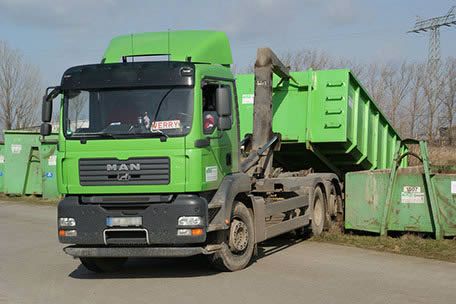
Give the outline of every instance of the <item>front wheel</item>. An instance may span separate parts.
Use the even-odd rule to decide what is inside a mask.
[[[127,260],[127,258],[106,258],[84,257],[86,258],[81,257],[80,260],[83,265],[89,270],[98,273],[106,273],[119,271]]]
[[[222,271],[236,271],[245,268],[250,262],[253,256],[255,243],[254,226],[252,213],[242,202],[235,202],[229,231],[220,231],[219,234],[224,238],[221,250],[209,256],[209,260],[213,266]]]

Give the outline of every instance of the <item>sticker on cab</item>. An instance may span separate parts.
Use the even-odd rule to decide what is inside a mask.
[[[181,128],[181,124],[180,120],[171,120],[167,121],[156,121],[152,122],[151,129],[154,130],[174,129],[178,129]]]
[[[20,144],[12,144],[11,147],[11,152],[14,154],[20,154],[22,149],[22,145]]]
[[[217,181],[218,177],[218,171],[216,166],[205,167],[205,178],[206,182],[208,182]]]
[[[57,156],[55,155],[51,155],[48,159],[48,165],[51,166],[56,166],[56,162]]]
[[[254,104],[254,94],[243,94],[242,97],[242,104]]]

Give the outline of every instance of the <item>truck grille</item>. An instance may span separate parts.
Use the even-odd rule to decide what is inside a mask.
[[[157,185],[168,184],[170,180],[170,160],[165,156],[160,158],[131,158],[127,160],[120,160],[113,158],[83,159],[79,159],[79,169],[80,185],[85,186],[129,185]]]

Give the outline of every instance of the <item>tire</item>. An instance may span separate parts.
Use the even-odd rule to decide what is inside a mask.
[[[336,224],[335,220],[336,220],[337,211],[338,197],[336,189],[333,183],[330,187],[329,193],[326,197],[327,201],[326,202],[326,208],[325,224],[324,229],[327,230],[331,230]]]
[[[127,258],[94,258],[90,257],[82,258],[81,256],[80,260],[83,265],[89,270],[93,272],[100,273],[107,273],[119,271],[123,266],[127,260]]]
[[[240,270],[248,266],[252,259],[255,247],[255,243],[254,226],[252,213],[242,202],[235,202],[233,208],[230,227],[229,231],[220,231],[219,236],[222,240],[222,249],[219,251],[209,256],[209,262],[217,269],[223,271],[235,271]]]
[[[311,223],[311,231],[313,236],[320,236],[323,231],[325,226],[326,216],[326,207],[325,198],[322,191],[320,187],[316,187],[313,198],[312,220]]]

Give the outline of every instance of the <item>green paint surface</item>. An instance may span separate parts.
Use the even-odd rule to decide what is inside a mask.
[[[5,157],[4,152],[5,154],[4,148],[4,144],[2,143],[0,143],[0,193],[4,192],[4,182],[5,178],[4,169]]]
[[[11,195],[41,195],[45,198],[55,198],[59,196],[57,189],[57,177],[56,162],[53,161],[56,156],[56,145],[54,142],[57,138],[56,134],[47,137],[45,142],[41,142],[39,133],[35,132],[13,130],[4,132],[5,143],[3,148],[4,162],[4,184],[3,188],[5,193]]]
[[[112,39],[103,57],[107,63],[121,62],[122,56],[132,56],[169,55],[169,61],[185,61],[190,60],[196,63],[207,63],[227,65],[232,64],[232,59],[231,50],[228,39],[225,33],[214,31],[172,31],[168,32],[141,33],[119,36]]]
[[[368,169],[380,169],[390,167],[397,142],[400,138],[386,118],[350,70],[330,70],[295,72],[291,74],[297,83],[290,81],[280,82],[280,78],[273,76],[273,131],[280,133],[285,144],[278,156],[284,160],[292,160],[294,169],[309,167],[320,168],[327,172],[329,168],[319,158],[309,154],[306,150],[306,144],[311,144],[314,150],[320,155],[324,156],[329,164],[342,172],[347,172]],[[253,110],[254,74],[237,75],[241,129],[241,137],[248,133],[252,133],[253,125]]]
[[[365,171],[348,173],[346,177],[345,228],[380,233],[382,220],[387,194],[391,170],[379,170],[377,171]],[[417,167],[399,169],[393,188],[389,219],[386,224],[388,231],[402,231],[425,232],[430,233],[434,232],[432,210],[430,206],[429,191],[426,186],[423,170]],[[435,188],[437,200],[436,204],[440,214],[442,231],[444,236],[456,236],[456,193],[452,193],[451,183],[456,183],[456,174],[446,173],[431,174],[431,180]]]

